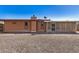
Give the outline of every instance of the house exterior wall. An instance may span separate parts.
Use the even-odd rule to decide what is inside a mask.
[[[14,20],[13,21],[12,20],[11,21],[9,20],[9,21],[4,21],[5,24],[4,24],[4,32],[26,32],[26,31],[30,31],[30,22],[29,21],[16,21],[16,20],[15,21]],[[29,23],[27,27],[25,26],[25,22],[28,22]],[[28,27],[28,28],[27,28]]]
[[[36,21],[34,20],[32,20],[30,24],[31,24],[30,29],[31,27],[30,31],[32,32],[36,32]]]
[[[45,28],[46,30],[45,26],[46,26],[44,21],[37,21],[37,32],[45,32]]]
[[[76,25],[76,22],[47,22],[34,20],[6,20],[8,21],[4,21],[4,25],[3,30],[5,32],[71,32],[69,33],[79,31],[78,28],[79,30],[79,25]],[[52,31],[52,24],[55,24],[55,30]],[[28,24],[26,27],[25,22],[29,23]]]
[[[76,22],[51,22],[51,27],[50,25],[51,32],[75,32],[76,31],[75,26],[76,26]],[[55,31],[52,31],[52,24],[55,24]]]
[[[44,21],[31,20],[26,21],[18,20],[19,21],[15,20],[8,20],[3,22],[5,23],[4,26],[4,32],[45,32],[45,25]],[[25,24],[27,21],[28,25],[26,27]],[[42,26],[40,25],[43,24]]]
[[[52,26],[51,28],[52,22],[45,22],[46,29],[44,30],[47,32],[52,32]]]
[[[22,21],[24,22],[24,27],[25,32],[30,32],[30,25],[31,27],[30,21]],[[27,22],[27,27],[25,24]]]
[[[66,22],[62,23],[63,22],[59,23],[56,23],[56,32],[75,32],[75,23],[73,22]]]

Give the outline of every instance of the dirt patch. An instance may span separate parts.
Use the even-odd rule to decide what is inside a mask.
[[[52,52],[57,53],[71,53],[75,52],[79,53],[79,34],[38,34],[34,35],[28,34],[0,34],[0,52],[5,53],[54,53]]]

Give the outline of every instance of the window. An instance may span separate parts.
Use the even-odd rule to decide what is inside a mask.
[[[55,24],[52,24],[52,31],[55,31]]]
[[[43,26],[43,24],[40,25]]]
[[[52,31],[55,31],[55,28],[52,28]]]
[[[55,27],[55,24],[52,24],[52,27]]]
[[[79,23],[77,26],[77,31],[79,31]]]
[[[16,24],[16,22],[11,23],[14,24]]]
[[[43,26],[43,22],[42,21],[41,26]]]
[[[28,26],[28,24],[29,23],[25,22],[25,26]]]

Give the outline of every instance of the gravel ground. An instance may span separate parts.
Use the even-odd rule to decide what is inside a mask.
[[[78,53],[79,51],[79,34],[33,34],[35,35],[31,34],[0,34],[0,53]]]

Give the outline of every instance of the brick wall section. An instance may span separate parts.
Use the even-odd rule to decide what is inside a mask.
[[[25,21],[19,21],[21,20],[17,21],[16,20],[14,21],[15,20],[11,21],[13,20],[9,21],[11,20],[7,21],[9,20],[3,22],[5,23],[4,26],[4,32],[23,32],[27,30],[30,30],[30,25],[28,25],[28,28],[25,28]]]
[[[45,28],[46,30],[44,21],[31,20],[7,20],[3,22],[5,23],[4,26],[4,32],[45,32]],[[29,23],[28,24],[28,26],[25,26],[25,22]],[[43,22],[43,26],[41,26],[41,22]]]
[[[32,32],[36,32],[36,21],[35,20],[31,20],[30,27],[31,27],[30,30]]]
[[[37,31],[40,32],[45,32],[45,25],[44,21],[38,21],[37,24]],[[41,25],[43,22],[43,26]]]

